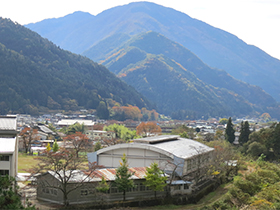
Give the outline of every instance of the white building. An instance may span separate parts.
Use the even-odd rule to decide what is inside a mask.
[[[17,173],[18,163],[18,146],[17,133],[17,129],[16,116],[0,116],[0,146],[1,144],[0,151],[0,175],[9,175],[15,177],[16,177]]]
[[[90,162],[94,162],[107,168],[117,168],[124,153],[126,156],[130,167],[147,167],[154,162],[158,163],[161,169],[168,173],[173,171],[176,167],[176,171],[179,176],[184,176],[189,174],[197,169],[198,165],[201,166],[205,165],[211,156],[211,154],[214,149],[194,140],[182,138],[176,135],[164,135],[158,136],[138,139],[134,139],[133,143],[119,144],[107,147],[99,150],[93,153],[88,153],[88,158]]]
[[[74,123],[85,124],[83,125],[89,129],[90,127],[91,129],[94,124],[95,124],[92,120],[88,120],[74,119],[64,119],[60,120],[58,123],[57,121],[57,126],[62,127],[66,127],[72,125],[76,124]]]

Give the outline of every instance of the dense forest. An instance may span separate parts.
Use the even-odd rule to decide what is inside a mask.
[[[170,116],[174,119],[197,119],[203,117],[217,117],[233,115],[238,116],[257,116],[265,112],[269,112],[272,117],[280,117],[280,110],[275,100],[260,88],[235,79],[225,71],[212,68],[203,63],[197,56],[181,45],[168,39],[162,35],[155,32],[151,32],[144,33],[130,37],[124,34],[115,34],[107,38],[90,48],[85,54],[88,57],[101,63],[118,76],[157,105],[159,112]]]
[[[102,100],[108,105],[108,100],[123,105],[132,105],[137,107],[151,109],[155,107],[132,87],[123,82],[107,69],[103,66],[96,63],[85,57],[71,53],[61,49],[46,39],[44,39],[36,33],[26,28],[7,19],[0,18],[0,23],[0,91],[0,106],[1,114],[14,113],[24,113],[37,114],[41,111],[46,112],[49,110],[76,110],[82,107],[89,109],[96,109]]]

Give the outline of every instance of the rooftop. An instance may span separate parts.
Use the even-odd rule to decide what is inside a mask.
[[[64,119],[60,120],[57,124],[57,125],[66,126],[72,125],[76,123],[83,124],[86,126],[93,126],[94,124],[95,123],[91,120],[87,120],[73,119]]]
[[[11,130],[16,131],[17,127],[17,120],[16,116],[0,116],[0,130]]]
[[[209,147],[206,145],[194,140],[183,138],[179,136],[173,135],[161,135],[163,136],[158,136],[146,138],[140,139],[133,140],[133,143],[118,144],[101,149],[96,152],[98,156],[100,153],[105,153],[108,151],[123,148],[129,148],[146,149],[155,151],[168,156],[172,158],[175,156],[178,158],[187,159],[200,154],[209,152],[214,150],[214,148]]]
[[[143,138],[137,139],[133,139],[133,142],[138,143],[142,143],[153,144],[163,142],[176,140],[181,136],[177,135],[158,135],[160,136],[155,136]]]
[[[0,138],[0,143],[1,147],[0,150],[0,154],[13,154],[15,152],[16,138]]]
[[[89,176],[88,177],[87,172],[85,172],[78,170],[71,171],[67,171],[66,174],[68,177],[70,174],[71,173],[72,174],[70,180],[68,181],[73,183],[77,182],[81,182],[83,181],[90,182],[97,182],[102,180],[102,178],[103,176],[106,181],[114,181],[116,176],[116,169],[98,169],[100,170],[96,170]],[[132,167],[134,168],[129,168],[129,171],[135,174],[130,178],[133,179],[144,179],[144,178],[146,175],[146,167]],[[46,172],[52,175],[56,178],[59,179],[58,177],[60,176],[53,171]],[[62,171],[59,175],[63,175]]]
[[[160,142],[152,145],[150,145],[160,149],[161,149],[176,156],[177,157],[185,159],[204,153],[212,151],[214,149],[197,141],[189,139],[179,137],[178,139],[171,141]]]

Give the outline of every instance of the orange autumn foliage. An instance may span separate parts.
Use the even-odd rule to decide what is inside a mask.
[[[145,137],[157,134],[160,134],[161,133],[161,129],[159,125],[158,125],[154,122],[144,122],[140,123],[136,128],[136,131],[137,135],[140,135]]]

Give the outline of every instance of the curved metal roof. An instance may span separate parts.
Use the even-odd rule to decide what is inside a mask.
[[[161,136],[160,140],[165,139],[167,140],[163,141],[157,141],[154,136],[153,138],[156,140],[149,140],[149,139],[146,141],[152,141],[153,143],[154,144],[146,143],[133,143],[119,144],[107,147],[97,151],[97,155],[113,150],[124,148],[133,148],[146,149],[160,153],[165,155],[171,158],[174,158],[174,156],[184,159],[187,159],[197,155],[209,152],[214,150],[214,148],[209,147],[197,141],[189,139],[179,137],[175,138],[172,135],[172,139],[165,138]],[[143,140],[145,139],[140,139]]]

